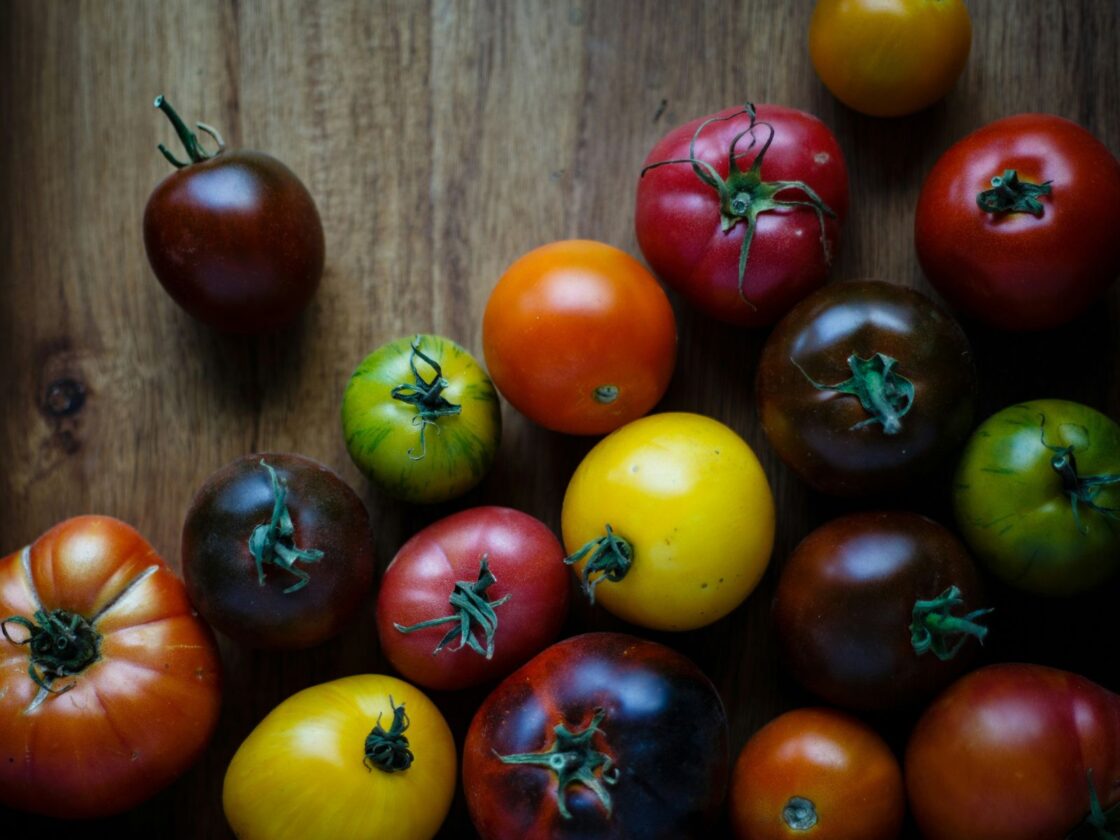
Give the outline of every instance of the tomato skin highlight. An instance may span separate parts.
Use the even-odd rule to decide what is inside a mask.
[[[662,645],[620,633],[590,633],[569,638],[546,649],[501,683],[488,697],[474,717],[464,745],[463,780],[472,821],[483,840],[514,838],[700,838],[712,830],[725,794],[729,762],[727,719],[719,696],[706,676],[688,658]],[[601,782],[610,802],[610,809],[586,784],[574,783],[564,788],[564,803],[571,816],[561,815],[556,772],[536,764],[502,762],[500,757],[545,752],[555,740],[554,727],[563,724],[573,731],[584,730],[594,719],[597,709],[603,713],[590,748],[611,759],[611,768],[596,767],[592,775]],[[617,781],[606,782],[615,769]]]
[[[1120,697],[1073,673],[1027,664],[999,664],[981,668],[950,686],[925,712],[911,735],[904,761],[910,807],[924,838],[931,840],[1027,840],[1067,837],[1090,812],[1089,770],[1102,808],[1106,811],[1120,802]]]
[[[1120,215],[1120,162],[1095,136],[1074,122],[1052,115],[1027,113],[1000,119],[981,127],[949,148],[934,165],[923,185],[915,216],[915,246],[924,274],[954,308],[995,328],[1013,331],[1047,330],[1063,325],[1084,312],[1120,276],[1120,250],[1116,246],[1116,220]],[[992,188],[992,180],[1013,169],[1020,181],[1038,185],[1048,184],[1049,193],[1038,197],[1039,216],[1028,212],[987,213],[977,205],[977,195]]]
[[[820,79],[834,96],[856,111],[876,117],[896,117],[922,110],[945,96],[954,85],[967,61],[971,44],[971,18],[962,0],[818,0],[810,22],[808,39],[810,58]]]
[[[729,176],[729,150],[736,135],[748,128],[751,122],[738,105],[673,128],[649,152],[637,187],[635,225],[639,247],[654,273],[707,316],[739,326],[764,326],[774,322],[799,300],[826,281],[839,246],[840,230],[848,208],[848,177],[843,155],[835,136],[818,118],[804,112],[776,105],[757,105],[759,147],[768,133],[762,122],[773,126],[774,136],[760,169],[764,181],[804,181],[835,215],[825,216],[823,233],[815,211],[805,207],[789,207],[759,214],[740,291],[739,265],[746,224],[742,221],[723,231],[720,198],[716,190],[702,180],[687,162],[650,168],[654,164],[674,160],[687,160],[696,130],[708,119],[720,118],[703,129],[694,146],[696,158],[710,164],[722,179]],[[804,198],[800,191],[791,189],[780,197],[796,200]],[[746,140],[736,151],[747,151]],[[745,168],[753,155],[741,160]]]
[[[64,820],[99,818],[131,810],[164,788],[201,757],[217,725],[220,703],[220,660],[212,632],[194,613],[183,586],[146,540],[126,523],[104,516],[78,516],[57,524],[24,549],[0,559],[0,613],[8,638],[0,637],[0,804]],[[39,608],[82,616],[100,637],[97,658],[79,672],[49,681],[55,694],[44,693],[29,675],[28,647],[11,642],[28,636],[27,628],[10,620],[13,615],[32,620]]]
[[[527,514],[510,508],[488,506],[464,510],[441,519],[414,535],[399,550],[382,577],[378,594],[377,623],[381,649],[393,666],[412,682],[436,690],[456,690],[503,677],[556,638],[567,615],[570,595],[570,576],[563,563],[564,553],[558,539],[545,524]],[[447,602],[458,581],[476,581],[482,556],[496,580],[481,597],[490,602],[506,601],[493,609],[497,620],[492,659],[466,646],[459,648],[460,637],[434,653],[452,624],[431,627],[405,634],[396,625],[407,627],[456,613]],[[472,624],[472,631],[485,647],[485,634]]]
[[[802,708],[777,717],[753,735],[740,752],[734,768],[729,799],[732,826],[737,840],[894,840],[900,836],[905,809],[905,794],[900,764],[881,737],[865,723],[845,713],[825,708]]]
[[[697,414],[670,412],[638,419],[600,441],[577,467],[565,493],[561,515],[563,542],[570,557],[604,535],[606,526],[633,548],[632,565],[620,580],[603,579],[593,587],[595,601],[624,620],[653,629],[679,631],[705,626],[729,614],[754,590],[768,565],[774,540],[775,506],[767,478],[754,452],[732,429],[717,421]],[[599,576],[588,572],[588,555],[572,565],[574,574],[594,580]]]
[[[570,240],[548,243],[521,256],[508,268],[490,294],[483,319],[483,344],[486,363],[500,392],[515,408],[534,422],[550,430],[577,435],[602,435],[649,412],[668,389],[676,358],[676,322],[669,299],[648,270],[628,254],[612,246],[589,240]]]

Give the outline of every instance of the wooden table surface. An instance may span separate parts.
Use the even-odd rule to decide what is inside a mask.
[[[646,151],[672,125],[744,100],[788,104],[818,114],[837,133],[851,176],[851,211],[833,278],[879,278],[929,291],[913,254],[912,212],[924,174],[952,142],[991,119],[1029,110],[1050,111],[1083,123],[1115,152],[1120,148],[1120,4],[1114,1],[974,0],[972,54],[961,81],[944,101],[909,119],[878,120],[850,112],[831,97],[815,76],[805,48],[811,2],[459,2],[81,2],[10,0],[0,5],[0,365],[5,403],[0,429],[0,551],[14,551],[63,518],[87,512],[110,514],[134,524],[174,565],[187,502],[205,476],[239,455],[265,449],[300,452],[332,466],[363,495],[372,516],[381,567],[406,537],[441,515],[479,503],[511,504],[558,528],[560,499],[570,473],[594,441],[546,433],[504,405],[505,432],[497,465],[481,487],[454,503],[422,508],[397,504],[368,487],[346,455],[338,418],[342,388],[357,361],[386,340],[418,331],[443,332],[481,355],[480,320],[489,291],[510,261],[538,244],[569,237],[595,238],[638,253],[632,224],[635,181]],[[150,190],[170,170],[155,145],[175,138],[151,100],[162,91],[186,117],[219,126],[230,145],[266,149],[299,173],[318,203],[326,233],[327,263],[322,287],[297,327],[257,340],[222,337],[192,321],[163,292],[146,263],[140,219]],[[736,330],[698,316],[675,298],[680,340],[677,373],[660,408],[698,411],[729,423],[756,449],[772,482],[779,509],[777,544],[768,576],[744,606],[708,629],[674,636],[651,634],[693,656],[719,686],[732,718],[732,748],[781,710],[813,701],[783,675],[767,617],[777,573],[794,545],[811,527],[852,506],[812,495],[779,463],[759,429],[752,394],[754,367],[766,332]],[[370,603],[343,636],[312,651],[280,655],[249,652],[223,640],[224,706],[219,730],[204,760],[155,800],[104,825],[121,837],[228,837],[220,803],[222,773],[240,740],[276,703],[302,687],[343,675],[382,670]],[[1056,396],[1080,400],[1120,417],[1120,288],[1070,328],[1044,335],[1006,337],[967,323],[983,376],[982,415],[1020,399]],[[1102,593],[1058,603],[1013,596],[992,584],[997,611],[985,659],[1034,660],[1070,668],[1120,690],[1116,651],[1101,657],[1093,643],[1114,636],[1115,582]],[[934,481],[893,502],[948,521],[947,486]],[[437,696],[459,739],[484,692]],[[78,411],[60,416],[46,400],[52,385],[65,379],[78,383],[86,396]],[[579,607],[568,630],[626,627],[601,612]],[[443,833],[450,838],[471,835],[460,796]],[[912,716],[872,719],[899,746]],[[24,817],[0,813],[5,837]]]

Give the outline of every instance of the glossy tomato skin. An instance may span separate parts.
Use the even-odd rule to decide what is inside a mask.
[[[933,601],[954,586],[960,591],[960,603],[948,613],[959,618],[984,607],[981,579],[964,546],[946,529],[923,516],[902,512],[862,512],[837,518],[814,530],[798,546],[783,569],[774,601],[774,618],[787,667],[799,682],[832,704],[856,710],[880,710],[910,704],[934,694],[966,670],[979,648],[976,641],[956,633],[945,638],[950,644],[962,638],[965,642],[951,659],[941,660],[932,649],[918,655],[910,635],[916,601]]]
[[[671,412],[638,419],[601,440],[577,467],[565,493],[561,515],[563,540],[569,557],[605,535],[607,526],[632,549],[632,562],[622,578],[614,581],[587,571],[590,553],[573,563],[573,572],[594,582],[594,601],[625,620],[646,627],[663,630],[689,630],[710,624],[731,612],[755,589],[769,562],[774,537],[775,509],[769,483],[754,452],[733,430],[718,421],[695,414]]]
[[[173,172],[157,185],[146,204],[143,222],[145,248],[154,273],[169,295],[193,317],[224,332],[257,333],[275,330],[292,322],[307,305],[320,283],[324,262],[324,235],[318,211],[308,189],[286,165],[265,153],[248,150],[231,150]]]
[[[1075,674],[1035,665],[999,664],[979,669],[953,684],[927,709],[912,733],[904,761],[910,807],[924,838],[931,840],[1026,840],[1067,837],[1090,812],[1089,771],[1104,811],[1120,802],[1120,697]]]
[[[649,412],[664,395],[672,375],[676,353],[676,323],[669,300],[650,272],[630,255],[608,244],[587,240],[568,240],[542,245],[519,258],[506,271],[491,293],[483,318],[483,341],[486,363],[500,392],[521,412],[543,427],[568,434],[595,435],[606,433]]]
[[[491,467],[498,449],[502,429],[500,401],[489,375],[466,349],[446,337],[424,334],[394,340],[378,348],[359,363],[345,389],[342,405],[342,428],[351,459],[380,490],[403,501],[418,503],[442,502],[464,494],[480,482]],[[428,407],[407,401],[426,388],[432,397]],[[428,387],[443,381],[443,387]]]
[[[967,62],[971,41],[971,20],[963,0],[818,0],[809,26],[809,50],[814,68],[826,87],[847,106],[871,116],[892,117],[915,113],[942,98],[953,86]]]
[[[1018,331],[1051,329],[1072,320],[1103,294],[1120,272],[1120,249],[1116,248],[1116,220],[1120,215],[1120,163],[1100,141],[1076,123],[1048,114],[1022,114],[994,121],[965,137],[945,152],[928,175],[922,189],[915,217],[915,242],[920,263],[929,280],[954,308],[995,328]],[[1050,183],[1050,194],[1039,196],[1040,215],[1025,212],[987,213],[977,205],[977,195],[992,188],[991,180],[1013,169],[1020,180],[1034,184]]]
[[[635,224],[638,242],[644,257],[656,275],[685,297],[689,303],[712,318],[742,326],[761,326],[773,323],[799,300],[825,282],[839,245],[840,229],[848,207],[848,177],[843,155],[834,134],[819,119],[802,111],[775,105],[758,105],[758,150],[769,134],[763,122],[773,127],[773,139],[761,166],[761,177],[767,181],[801,181],[810,186],[834,215],[825,217],[823,234],[815,211],[802,206],[759,213],[740,292],[739,263],[746,223],[740,222],[723,230],[719,193],[698,177],[689,162],[646,169],[638,182]],[[689,159],[690,145],[697,130],[707,119],[722,118],[706,126],[695,140],[695,157],[711,165],[724,180],[729,174],[729,153],[734,137],[750,127],[749,117],[739,108],[732,107],[675,127],[654,146],[645,160],[645,167],[664,161]],[[779,197],[803,201],[801,190],[788,190]],[[750,141],[744,140],[735,151],[744,152]],[[739,162],[744,166],[753,159],[753,153]]]
[[[769,336],[761,356],[756,382],[760,419],[768,439],[782,460],[813,488],[825,494],[854,497],[895,491],[912,485],[916,476],[933,472],[960,445],[971,427],[977,394],[977,376],[969,342],[958,324],[932,301],[912,289],[882,282],[841,282],[823,288],[794,308]],[[810,378],[820,385],[837,385],[852,378],[850,358],[874,359],[878,353],[897,361],[893,370],[913,384],[913,400],[896,433],[888,435],[885,424],[876,422],[857,396],[815,387]]]
[[[783,713],[754,734],[743,748],[735,764],[729,797],[732,828],[738,840],[892,840],[899,837],[905,810],[905,795],[900,765],[883,739],[869,726],[848,714],[827,708],[805,708]]]
[[[223,784],[223,807],[227,819],[238,840],[428,840],[436,834],[449,811],[456,783],[456,750],[452,733],[436,706],[420,690],[392,676],[366,674],[346,677],[307,688],[286,699],[264,718],[242,743],[229,766]],[[391,732],[396,707],[403,707],[408,721],[402,733],[412,757],[408,768],[387,772],[366,758],[366,740],[376,725]]]
[[[256,647],[293,649],[314,646],[339,633],[365,601],[372,586],[374,574],[373,539],[367,512],[359,496],[330,469],[311,459],[289,453],[260,453],[241,457],[212,474],[196,493],[184,523],[181,542],[182,568],[188,592],[201,614],[217,629],[241,643]],[[271,474],[261,462],[273,468],[287,490],[285,500],[295,533],[281,542],[298,549],[322,551],[319,561],[294,563],[309,578],[302,584],[300,576],[273,563],[263,563],[263,585],[249,544],[255,530],[271,521],[276,501]]]
[[[381,649],[402,676],[424,687],[439,690],[456,690],[503,677],[555,639],[568,613],[570,575],[563,563],[564,553],[558,539],[545,524],[530,515],[510,508],[489,506],[468,509],[439,520],[411,537],[399,550],[380,581],[376,619]],[[483,556],[495,581],[480,594],[484,602],[502,602],[492,610],[497,622],[491,659],[462,643],[461,634],[435,652],[448,631],[459,624],[450,623],[404,633],[396,625],[408,628],[437,618],[461,614],[448,603],[457,582],[477,582]],[[473,621],[471,631],[482,648],[486,649],[486,633]]]
[[[108,816],[134,808],[171,783],[201,756],[217,724],[220,704],[220,660],[212,633],[193,611],[182,584],[141,535],[125,523],[105,516],[78,516],[54,526],[31,545],[0,560],[0,615],[7,638],[0,637],[0,804],[57,818],[84,819]],[[54,694],[43,693],[29,675],[28,646],[12,644],[28,637],[28,629],[11,620],[14,616],[35,622],[39,609],[82,616],[98,636],[98,657],[78,673],[49,680]]]
[[[618,633],[591,633],[569,638],[546,649],[500,684],[475,714],[464,745],[463,781],[472,820],[483,840],[554,838],[681,838],[705,836],[718,816],[725,793],[729,761],[727,720],[720,698],[708,678],[686,657],[660,644]],[[576,781],[564,789],[564,803],[570,815],[567,819],[559,811],[557,773],[536,763],[504,763],[499,757],[547,752],[556,741],[555,727],[562,724],[574,733],[587,730],[598,710],[603,714],[591,741],[591,749],[611,759],[611,768],[597,767],[592,774],[603,785],[611,804],[610,813],[592,789]],[[614,784],[603,780],[618,772]]]
[[[1100,487],[1089,503],[1080,500],[1075,511],[1067,483],[1055,465],[1065,448],[1072,447],[1074,473],[1081,478],[1120,476],[1120,424],[1088,406],[1064,400],[1037,400],[1004,408],[980,425],[968,441],[955,476],[953,496],[958,526],[965,540],[986,567],[1011,585],[1040,594],[1066,596],[1098,586],[1120,569],[1120,519],[1106,509],[1120,509],[1120,481]]]

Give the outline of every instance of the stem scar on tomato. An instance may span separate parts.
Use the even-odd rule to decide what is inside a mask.
[[[760,172],[763,160],[773,141],[776,133],[772,123],[758,120],[754,103],[747,103],[744,108],[729,115],[710,117],[698,126],[690,142],[688,158],[661,161],[649,164],[642,169],[640,178],[650,170],[666,165],[689,164],[698,178],[717,192],[720,202],[721,228],[725,234],[741,221],[747,226],[740,249],[737,280],[739,297],[756,312],[758,307],[747,297],[744,287],[744,276],[759,214],[785,207],[806,207],[816,214],[820,232],[820,242],[826,264],[831,265],[832,258],[825,231],[825,215],[835,219],[836,214],[809,185],[802,181],[764,181]],[[728,177],[723,179],[713,165],[696,157],[695,145],[703,130],[714,122],[728,121],[745,114],[750,118],[749,126],[732,139],[728,152]],[[760,126],[766,127],[770,132],[746,172],[740,168],[738,161],[758,145],[754,130]],[[777,194],[790,189],[800,190],[808,200],[778,198]],[[736,152],[737,144],[748,134],[751,141],[744,152]]]
[[[260,586],[265,586],[265,565],[270,564],[278,566],[298,578],[297,582],[283,590],[284,594],[290,594],[305,587],[311,579],[306,571],[295,566],[296,562],[317,563],[324,556],[322,551],[317,549],[300,549],[293,544],[294,526],[286,504],[287,482],[278,476],[276,470],[262,459],[259,464],[267,469],[270,475],[274,500],[273,511],[269,522],[258,525],[251,534],[248,543],[250,554],[254,558]]]
[[[976,201],[982,211],[994,214],[1020,212],[1029,213],[1037,218],[1043,215],[1044,207],[1037,197],[1050,194],[1052,181],[1046,181],[1040,184],[1036,184],[1019,180],[1017,170],[1007,169],[1000,175],[994,176],[991,180],[991,188],[977,194]]]
[[[71,682],[59,690],[51,685],[57,678],[76,675],[100,658],[101,635],[84,616],[61,609],[48,611],[40,607],[31,620],[21,616],[13,616],[0,621],[0,632],[8,642],[17,646],[28,645],[30,653],[28,675],[40,689],[53,694],[61,694],[73,688],[77,683]],[[11,637],[6,626],[10,623],[25,627],[29,636],[19,641]]]
[[[790,358],[791,363],[798,369],[813,388],[823,391],[832,391],[857,397],[863,408],[872,416],[851,426],[849,430],[857,430],[876,423],[880,424],[885,434],[894,435],[901,431],[901,418],[907,414],[913,405],[915,391],[913,383],[894,369],[898,361],[882,353],[876,353],[865,360],[854,353],[846,360],[853,375],[847,380],[833,385],[821,383],[808,374],[794,358]]]
[[[485,590],[498,581],[488,567],[488,555],[482,554],[477,581],[457,581],[449,598],[449,602],[455,612],[451,615],[425,621],[409,626],[394,623],[395,630],[407,634],[423,629],[450,623],[458,625],[450,628],[433,651],[433,655],[437,654],[457,636],[460,642],[450,650],[457,651],[466,646],[489,660],[493,658],[498,618],[495,609],[512,598],[512,592],[495,601],[486,601]],[[478,625],[484,633],[486,644],[485,649],[478,640],[472,628],[472,623]]]
[[[566,802],[566,790],[569,785],[580,783],[596,794],[608,817],[613,812],[610,794],[606,787],[616,785],[620,777],[620,772],[609,755],[594,749],[591,742],[595,734],[604,734],[599,725],[607,715],[604,709],[596,708],[592,719],[586,728],[574,733],[563,723],[556,725],[553,731],[556,738],[548,750],[538,753],[513,754],[504,756],[494,751],[494,755],[503,763],[537,765],[552,771],[557,776],[557,808],[562,818],[570,819],[571,815]]]
[[[793,796],[788,801],[781,814],[783,822],[793,831],[807,831],[815,826],[819,820],[814,804],[811,800],[798,796]]]
[[[605,526],[605,535],[587,542],[576,551],[564,559],[565,565],[574,565],[587,556],[591,557],[581,571],[581,585],[590,602],[595,603],[595,589],[604,579],[614,582],[622,580],[629,571],[634,559],[633,548],[627,540],[615,534],[608,522]]]
[[[414,760],[414,755],[409,747],[409,740],[403,733],[408,729],[410,722],[404,708],[405,704],[395,705],[390,695],[389,703],[393,713],[393,720],[388,732],[382,727],[380,712],[372,730],[365,740],[363,765],[371,772],[374,767],[384,772],[403,772],[411,766]]]
[[[1095,500],[1101,491],[1107,487],[1120,484],[1120,473],[1083,476],[1078,475],[1073,445],[1063,447],[1046,443],[1045,436],[1045,414],[1040,414],[1041,444],[1055,454],[1051,459],[1051,466],[1061,479],[1063,490],[1070,499],[1073,516],[1078,531],[1083,534],[1088,534],[1088,527],[1082,520],[1079,505],[1083,505],[1109,519],[1120,520],[1120,507],[1108,507],[1097,504]]]
[[[920,656],[931,651],[939,660],[946,661],[952,659],[971,636],[975,636],[981,644],[989,631],[987,627],[977,623],[976,619],[994,612],[992,608],[978,609],[963,616],[954,616],[951,610],[964,603],[959,587],[952,585],[936,598],[928,600],[917,600],[914,605],[910,627],[911,643],[916,654]],[[952,636],[958,637],[950,642]]]
[[[429,425],[434,426],[439,434],[440,428],[437,421],[439,417],[457,415],[461,413],[461,405],[451,403],[442,395],[442,391],[450,385],[449,381],[443,377],[441,367],[437,361],[420,350],[421,337],[417,335],[412,341],[409,363],[415,382],[401,384],[393,388],[391,393],[393,398],[415,407],[418,413],[413,423],[420,426],[420,453],[416,455],[414,449],[408,449],[408,457],[412,460],[422,460],[426,454],[425,431]],[[431,381],[425,380],[419,372],[416,362],[417,356],[429,365],[435,373]]]

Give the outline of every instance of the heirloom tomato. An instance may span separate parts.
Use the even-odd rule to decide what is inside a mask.
[[[598,241],[574,240],[551,243],[524,254],[509,267],[491,293],[483,318],[483,340],[486,362],[500,392],[521,412],[543,427],[567,434],[602,435],[650,411],[666,391],[674,366],[676,350],[676,322],[667,296],[647,269],[627,253]]]
[[[433,335],[419,335],[387,343],[362,360],[349,381],[342,402],[342,426],[350,458],[375,485],[390,495],[407,502],[434,503],[458,497],[480,482],[494,461],[501,435],[501,411],[497,392],[485,371],[464,348],[447,338]]]
[[[774,538],[775,510],[769,483],[753,451],[734,431],[716,420],[689,413],[664,413],[636,420],[600,441],[581,462],[570,481],[563,500],[562,529],[565,547],[586,594],[616,615],[635,624],[660,630],[687,630],[710,624],[734,610],[755,588],[769,561]]]
[[[978,607],[983,596],[979,575],[964,547],[947,529],[919,515],[900,512],[869,512],[846,515],[817,528],[799,544],[782,570],[774,603],[774,618],[787,666],[798,681],[830,703],[858,710],[884,709],[916,702],[944,687],[966,669],[977,648],[968,638],[983,639],[988,630],[978,621],[989,611]]]
[[[395,668],[411,681],[436,690],[454,690],[502,677],[557,638],[569,606],[569,575],[563,564],[564,552],[558,540],[545,524],[530,515],[505,507],[477,507],[453,514],[421,530],[402,546],[381,579],[376,616],[381,649]]]
[[[374,578],[373,539],[366,510],[359,496],[331,470],[310,459],[293,454],[267,453],[243,456],[211,475],[195,496],[184,522],[181,546],[182,569],[188,592],[197,609],[216,629],[247,645],[271,648],[307,648],[336,635],[366,600]]]
[[[1067,595],[1098,585],[1120,568],[1120,425],[1088,406],[1062,400],[1040,400],[1007,407],[986,420],[971,436],[958,467],[954,488],[954,502],[959,529],[969,546],[990,570],[1012,585],[1040,594]]]
[[[201,756],[217,724],[220,702],[220,660],[211,631],[194,613],[182,584],[143,538],[127,524],[104,516],[79,516],[56,525],[29,546],[0,560],[0,803],[10,807],[67,819],[100,817],[130,810],[172,782]]]
[[[463,781],[472,820],[483,840],[560,840],[564,838],[633,838],[678,840],[709,835],[723,803],[729,763],[727,718],[713,683],[688,658],[664,645],[618,633],[593,633],[572,637],[546,649],[501,683],[485,701],[472,721],[464,746]]]
[[[1022,840],[1108,838],[1106,810],[1120,805],[1120,697],[1075,674],[1035,665],[997,664],[974,671],[949,687],[924,713],[912,733],[905,756],[905,775],[911,810],[925,840]],[[1111,831],[1117,830],[1114,812]]]
[[[848,206],[848,183],[845,162],[836,138],[819,119],[802,111],[774,105],[732,107],[674,128],[649,151],[638,185],[635,224],[640,249],[654,272],[706,315],[734,324],[753,327],[773,323],[796,302],[826,281],[839,243],[840,228]]]
[[[855,110],[872,116],[891,117],[914,113],[941,99],[953,86],[967,62],[971,41],[971,20],[963,0],[818,0],[809,26],[809,52],[817,75],[834,96]]]
[[[795,307],[772,332],[762,351],[756,382],[760,419],[770,443],[783,461],[811,486],[822,493],[846,496],[873,495],[913,486],[915,479],[940,467],[965,438],[972,424],[977,390],[977,377],[969,342],[958,324],[932,301],[912,289],[881,282],[840,282],[821,289]]]
[[[227,149],[215,130],[201,122],[197,125],[219,143],[217,152],[209,153],[161,95],[154,102],[171,120],[190,158],[189,164],[179,161],[161,144],[160,151],[178,169],[156,186],[148,201],[143,218],[144,244],[154,273],[169,295],[193,317],[223,331],[254,334],[276,329],[293,321],[309,302],[319,284],[324,265],[324,235],[318,211],[306,187],[283,163],[263,152]]]
[[[922,187],[915,218],[915,242],[920,263],[928,279],[955,309],[995,327],[1008,330],[1040,330],[1061,326],[1087,309],[1120,274],[1120,248],[1116,247],[1117,220],[1120,216],[1120,164],[1109,149],[1084,128],[1060,117],[1043,114],[1022,114],[991,122],[955,144],[939,158]]]
[[[905,796],[900,765],[885,742],[873,729],[848,714],[825,708],[806,708],[784,713],[756,732],[742,749],[734,767],[729,798],[732,827],[738,840],[894,840],[900,835],[905,809]]]
[[[422,692],[402,680],[383,675],[356,675],[309,687],[283,701],[258,724],[235,753],[225,776],[222,799],[226,817],[238,840],[427,840],[436,834],[449,811],[456,783],[456,751],[452,733],[438,709]]]

